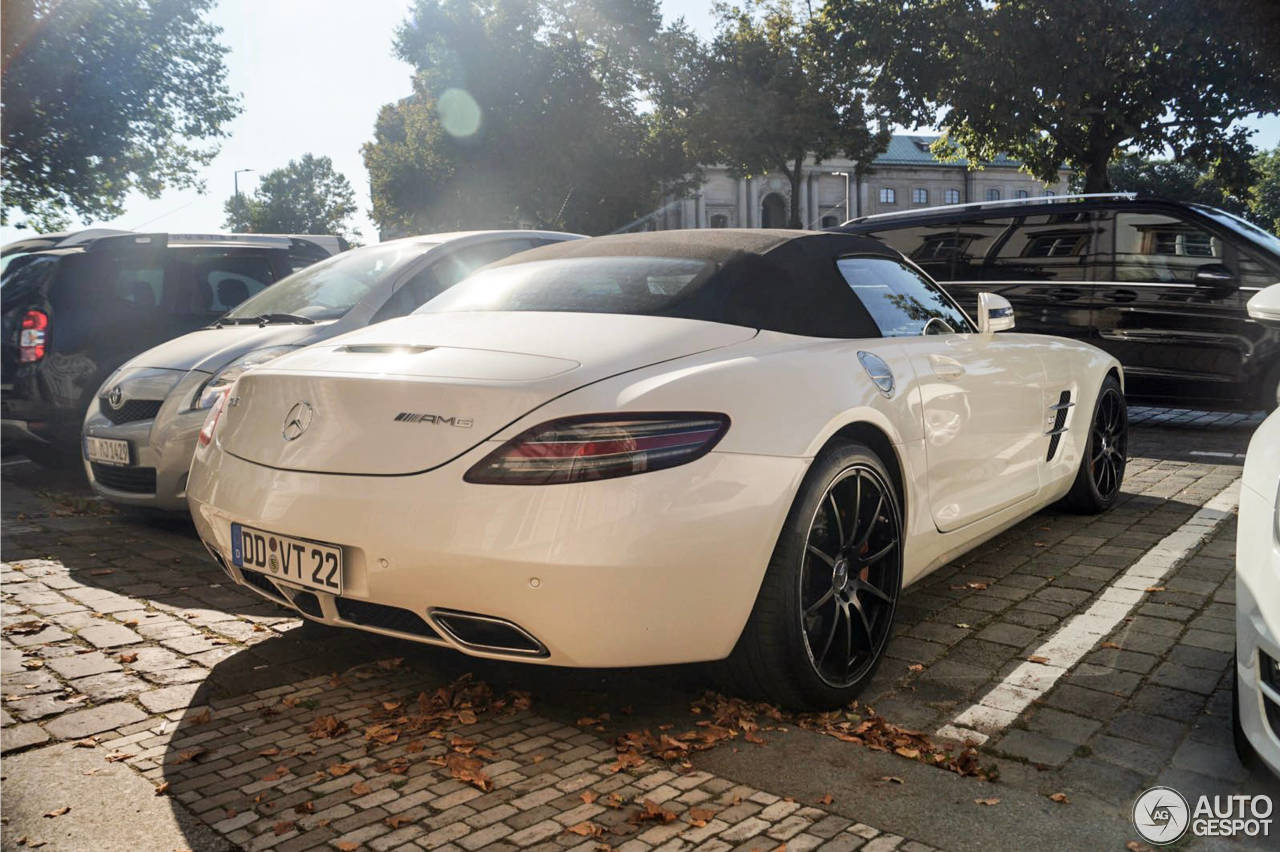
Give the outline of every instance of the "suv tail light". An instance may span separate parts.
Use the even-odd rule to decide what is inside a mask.
[[[34,363],[44,358],[46,353],[46,344],[49,321],[47,314],[40,310],[32,309],[26,312],[22,319],[19,341],[19,363]]]
[[[219,394],[213,403],[198,435],[198,442],[200,446],[207,446],[212,440],[216,427],[226,403],[230,388],[228,387]]]
[[[477,484],[540,485],[599,480],[665,469],[696,460],[711,450],[729,429],[729,418],[723,414],[677,413],[581,416],[550,421],[532,428],[511,439],[468,470],[463,480]]]

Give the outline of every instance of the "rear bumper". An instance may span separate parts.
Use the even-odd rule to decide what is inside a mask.
[[[808,463],[805,459],[715,453],[678,468],[599,482],[539,487],[469,485],[462,480],[463,472],[496,445],[489,442],[441,469],[410,476],[340,476],[281,471],[249,463],[212,448],[197,453],[187,493],[198,534],[240,584],[245,576],[231,565],[231,522],[343,547],[343,600],[399,608],[429,623],[435,638],[341,617],[342,603],[332,595],[316,592],[317,620],[449,645],[473,655],[571,666],[600,667],[666,664],[725,658],[732,649],[749,614],[780,529]],[[504,619],[527,631],[545,650],[545,656],[485,651],[456,640],[438,618],[440,608]],[[295,591],[284,583],[251,586],[296,604]]]
[[[1275,511],[1271,496],[1264,496],[1248,487],[1242,487],[1238,523],[1236,587],[1236,622],[1237,680],[1239,692],[1238,717],[1241,727],[1257,755],[1275,774],[1280,775],[1280,673],[1267,671],[1268,661],[1280,661],[1280,620],[1277,616],[1276,588],[1280,588],[1280,546],[1273,528]]]

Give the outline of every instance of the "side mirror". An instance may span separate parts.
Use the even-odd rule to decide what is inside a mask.
[[[1198,286],[1203,287],[1215,292],[1225,294],[1235,291],[1237,287],[1235,275],[1229,268],[1222,264],[1216,263],[1210,263],[1197,267],[1193,281]]]
[[[1246,305],[1248,314],[1253,319],[1263,325],[1273,328],[1280,328],[1280,282],[1263,289],[1250,298]]]
[[[1015,324],[1014,311],[1008,300],[993,293],[984,292],[979,294],[978,313],[978,327],[981,334],[989,334],[1014,328]]]

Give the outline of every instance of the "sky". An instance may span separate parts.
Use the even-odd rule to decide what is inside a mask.
[[[223,30],[229,88],[242,95],[243,112],[229,125],[218,156],[200,174],[207,187],[204,195],[193,190],[169,191],[156,200],[133,194],[126,201],[124,216],[93,225],[138,230],[181,232],[215,232],[222,229],[224,201],[233,194],[237,169],[255,170],[238,175],[240,192],[251,194],[261,173],[280,167],[305,153],[331,157],[336,170],[348,177],[357,195],[357,225],[366,244],[377,240],[377,228],[369,219],[368,181],[359,148],[371,139],[378,108],[411,93],[411,68],[392,55],[392,37],[411,6],[407,0],[246,0],[221,0],[211,17]],[[714,28],[710,1],[661,0],[665,18],[683,17],[700,36],[709,36]],[[1280,117],[1270,116],[1247,123],[1259,130],[1253,143],[1269,147],[1280,143]],[[0,229],[0,244],[28,235],[7,225]]]

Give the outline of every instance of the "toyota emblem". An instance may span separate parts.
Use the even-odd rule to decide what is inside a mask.
[[[117,410],[121,408],[124,402],[122,389],[120,385],[115,385],[108,393],[106,399],[111,408]]]
[[[283,438],[288,441],[294,440],[301,436],[308,428],[313,418],[313,409],[307,402],[298,402],[287,413],[282,431]]]

